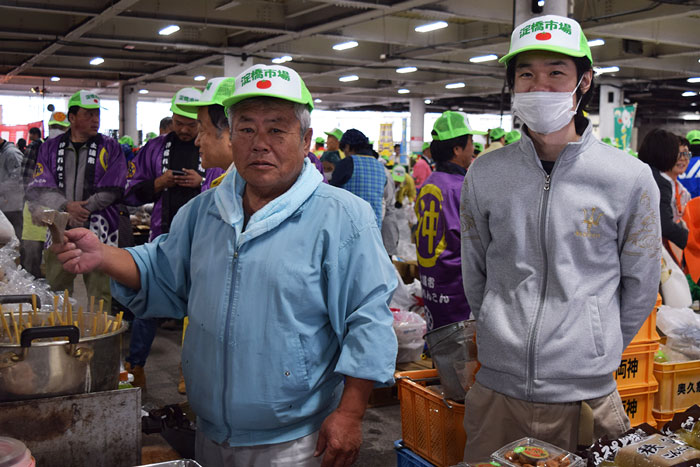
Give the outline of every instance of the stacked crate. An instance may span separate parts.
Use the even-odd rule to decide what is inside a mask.
[[[700,360],[672,363],[654,363],[654,374],[659,383],[659,390],[655,396],[653,409],[653,413],[660,427],[672,419],[675,413],[682,412],[694,404],[700,404]]]
[[[659,347],[660,338],[656,330],[656,316],[661,300],[659,295],[656,305],[638,333],[623,353],[621,363],[614,375],[623,405],[633,427],[645,422],[656,427],[656,421],[652,412],[654,405],[654,397],[658,390],[659,385],[654,376],[654,356]]]

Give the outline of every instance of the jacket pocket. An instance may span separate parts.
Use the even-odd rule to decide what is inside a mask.
[[[586,309],[588,317],[597,356],[601,357],[605,354],[602,325],[601,324],[600,312],[596,296],[592,296],[587,299],[586,304]]]
[[[295,334],[289,337],[289,353],[282,360],[283,367],[282,388],[286,390],[304,392],[310,390],[309,377],[309,372],[306,364],[306,360],[303,346],[300,334]]]

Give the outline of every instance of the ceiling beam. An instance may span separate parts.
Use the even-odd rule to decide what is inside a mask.
[[[129,79],[125,84],[135,84],[141,82],[154,80],[165,77],[169,75],[186,71],[199,66],[206,65],[214,61],[222,59],[225,55],[211,55],[194,61],[164,69],[156,72],[142,75],[138,77]]]

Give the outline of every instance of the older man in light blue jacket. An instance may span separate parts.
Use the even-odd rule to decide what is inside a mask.
[[[103,246],[86,230],[67,232],[68,243],[55,248],[66,269],[78,272],[97,267],[113,276],[113,293],[140,317],[190,317],[182,358],[190,402],[198,417],[197,459],[205,465],[350,465],[356,458],[361,440],[361,419],[373,385],[392,382],[397,346],[388,305],[396,285],[395,273],[384,250],[374,214],[366,202],[347,192],[322,183],[322,175],[305,159],[304,147],[311,137],[309,110],[313,100],[298,74],[286,67],[256,65],[236,78],[236,93],[224,102],[230,117],[235,168],[218,187],[192,200],[177,213],[170,232],[150,243],[127,251]]]

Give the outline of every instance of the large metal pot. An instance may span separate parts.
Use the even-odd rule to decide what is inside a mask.
[[[10,342],[6,336],[0,342],[0,402],[112,390],[117,389],[121,356],[121,335],[128,327],[124,321],[119,329],[104,334],[93,336],[91,327],[96,313],[84,313],[84,336],[80,336],[80,329],[75,326],[50,326],[38,327],[40,322],[48,320],[50,312],[38,312],[32,323],[34,327],[25,330],[21,333],[20,344]],[[0,296],[0,303],[31,303],[31,296]],[[10,313],[5,312],[6,319]]]

